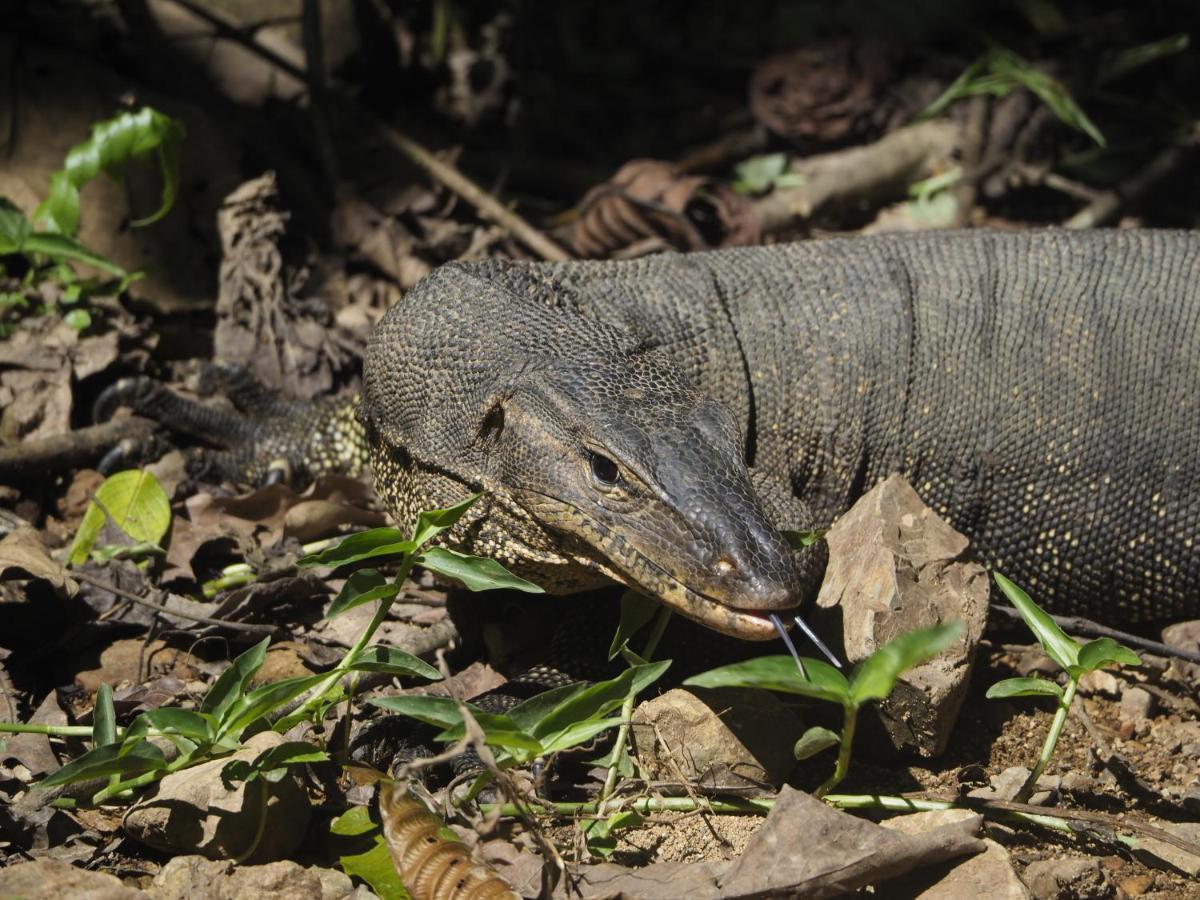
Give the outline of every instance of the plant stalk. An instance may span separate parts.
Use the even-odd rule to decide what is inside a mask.
[[[1036,766],[1014,798],[1016,802],[1025,803],[1033,793],[1037,782],[1047,767],[1060,736],[1078,687],[1077,679],[1071,678],[1060,700]]]
[[[838,756],[834,772],[827,780],[814,791],[814,795],[818,798],[824,798],[826,794],[844,779],[849,769],[852,745],[856,729],[856,724],[859,707],[846,705],[844,709],[844,720]]]

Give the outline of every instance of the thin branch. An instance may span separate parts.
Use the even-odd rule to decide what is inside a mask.
[[[1111,628],[1083,617],[1054,615],[1050,617],[1066,632],[1085,637],[1108,637],[1132,647],[1165,657],[1200,663],[1200,652],[1170,646],[1163,643]],[[993,604],[992,608],[1007,615],[1014,620],[1021,620],[1021,614],[1012,606]]]
[[[148,439],[158,427],[150,420],[135,416],[79,429],[50,437],[22,442],[14,446],[0,448],[0,483],[11,483],[16,479],[90,465],[100,459],[105,453],[124,440],[139,441]]]

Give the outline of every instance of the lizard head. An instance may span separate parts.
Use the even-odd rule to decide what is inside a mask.
[[[797,556],[765,513],[742,456],[743,439],[737,422],[724,406],[699,394],[668,356],[625,333],[556,308],[517,297],[461,270],[456,278],[423,283],[379,323],[366,358],[363,417],[371,444],[377,488],[394,516],[405,522],[419,509],[451,503],[481,487],[487,494],[448,535],[461,549],[496,557],[514,571],[551,591],[565,593],[613,580],[642,592],[713,629],[742,638],[768,639],[777,635],[766,614],[798,606],[804,587]],[[422,288],[434,288],[438,303],[420,301]],[[475,289],[460,303],[454,302],[465,283]]]

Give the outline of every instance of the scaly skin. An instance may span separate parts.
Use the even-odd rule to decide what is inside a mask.
[[[829,240],[616,262],[448,264],[428,276],[379,322],[366,355],[360,433],[340,417],[338,440],[370,448],[377,489],[399,522],[483,488],[488,495],[448,537],[462,549],[491,555],[553,592],[573,592],[610,579],[637,587],[715,629],[746,638],[771,638],[763,612],[796,605],[818,587],[819,554],[790,552],[775,529],[826,525],[880,478],[902,471],[926,501],[971,538],[984,562],[1005,572],[1050,607],[1116,623],[1200,612],[1200,561],[1193,544],[1200,519],[1200,236],[1140,231],[999,233],[975,231]],[[296,458],[334,458],[318,434]]]

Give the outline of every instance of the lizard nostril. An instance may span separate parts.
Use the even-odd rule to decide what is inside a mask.
[[[724,577],[732,574],[737,571],[737,566],[729,557],[723,556],[716,561],[715,568],[718,575]]]

